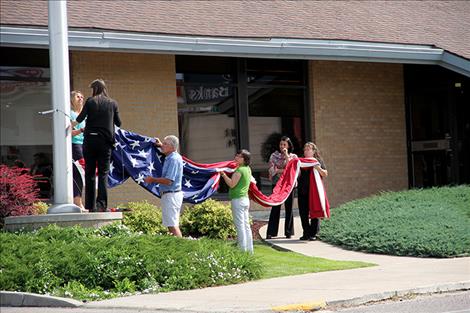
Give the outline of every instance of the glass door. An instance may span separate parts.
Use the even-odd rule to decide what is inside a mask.
[[[410,185],[417,188],[469,183],[470,179],[470,159],[469,155],[470,147],[470,103],[469,94],[470,79],[438,66],[408,65],[405,69],[405,75],[408,112],[408,121],[410,156]]]

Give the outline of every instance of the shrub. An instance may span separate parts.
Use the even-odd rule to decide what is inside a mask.
[[[239,250],[235,245],[218,240],[190,240],[167,236],[158,236],[126,232],[126,227],[108,226],[106,231],[76,227],[62,228],[54,225],[50,225],[34,232],[0,233],[0,241],[2,245],[0,252],[0,290],[47,293],[58,296],[66,296],[81,300],[98,300],[140,292],[144,293],[163,291],[179,290],[237,283],[258,278],[261,274],[261,266],[254,256]]]
[[[395,255],[427,257],[445,257],[466,256],[470,255],[470,186],[457,186],[455,187],[447,187],[411,190],[400,192],[387,192],[380,195],[353,201],[344,204],[333,210],[331,219],[323,221],[320,237],[324,241],[350,249],[376,253]]]
[[[236,231],[233,222],[230,206],[220,202],[210,199],[199,204],[186,208],[181,217],[181,229],[184,234],[194,237],[200,237],[204,236],[210,238],[214,238],[226,240],[228,238],[232,238],[236,236]]]
[[[151,204],[146,201],[141,202],[129,202],[126,207],[130,212],[124,212],[123,223],[125,225],[131,230],[135,232],[141,232],[145,234],[167,234],[167,229],[162,223],[162,216],[161,209]]]
[[[4,220],[8,216],[31,215],[35,213],[35,209],[33,203],[38,201],[39,191],[33,177],[27,173],[25,173],[25,169],[21,168],[11,168],[2,164],[0,167],[0,226],[3,226]]]

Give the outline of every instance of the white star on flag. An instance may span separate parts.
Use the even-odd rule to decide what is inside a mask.
[[[140,144],[139,141],[132,141],[134,142],[129,145],[133,148],[131,149],[135,149],[135,147],[139,146],[140,148]]]
[[[150,164],[147,168],[150,172],[150,173],[155,170],[154,166],[154,162],[150,162]]]
[[[139,150],[139,154],[137,155],[144,157],[142,158],[147,158],[147,157],[149,153],[144,151],[145,150]]]
[[[110,162],[110,174],[112,174],[114,169],[113,162]]]
[[[144,183],[144,175],[141,173],[139,173],[138,177],[135,179],[138,184]]]
[[[132,164],[133,168],[137,167],[138,163],[139,162],[135,159],[131,157],[130,156],[130,160]]]
[[[194,187],[191,185],[191,184],[189,179],[185,179],[185,181],[186,181],[184,185],[188,188]]]

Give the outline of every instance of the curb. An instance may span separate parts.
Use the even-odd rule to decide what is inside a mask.
[[[71,299],[37,294],[31,293],[18,292],[8,291],[0,291],[0,307],[79,307],[83,305],[83,303],[79,301]]]
[[[275,312],[298,311],[316,311],[322,309],[333,307],[346,307],[362,305],[371,302],[381,301],[397,297],[401,297],[413,294],[427,294],[460,291],[470,290],[470,281],[463,281],[465,282],[452,283],[440,285],[416,288],[372,294],[366,295],[359,297],[349,299],[329,301],[319,300],[311,302],[287,305],[272,307],[271,310]]]
[[[462,282],[453,283],[431,286],[423,287],[394,291],[372,294],[367,295],[350,299],[329,301],[325,304],[329,307],[334,306],[334,307],[343,306],[355,306],[364,304],[370,302],[380,301],[390,299],[396,297],[402,297],[408,295],[417,294],[427,294],[460,291],[470,290],[470,281],[464,281]]]
[[[327,304],[324,300],[319,300],[321,301],[316,301],[308,303],[296,304],[280,306],[272,307],[271,310],[276,312],[291,311],[314,311],[326,308]]]
[[[360,297],[341,300],[328,301],[322,300],[317,300],[310,302],[272,307],[266,309],[276,312],[299,311],[314,311],[331,307],[344,307],[361,305],[366,303],[385,300],[397,297],[401,297],[414,294],[427,294],[460,291],[470,290],[470,280],[461,282],[416,288],[365,295]],[[85,306],[83,302],[71,299],[28,293],[6,291],[0,291],[0,307],[68,307],[72,308]],[[93,307],[93,303],[87,303],[86,307]],[[132,309],[140,309],[133,306]],[[120,306],[115,308],[125,308]],[[261,311],[266,313],[266,310]]]

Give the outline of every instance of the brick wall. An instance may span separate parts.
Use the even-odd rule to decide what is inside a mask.
[[[100,52],[88,52],[79,51],[71,53],[71,63],[72,89],[77,89],[84,92],[85,98],[91,95],[91,89],[87,87],[91,81],[97,78],[105,79],[111,97],[118,101],[122,124],[122,128],[150,136],[158,136],[163,137],[169,134],[178,134],[178,127],[175,74],[175,61],[173,55],[141,54]],[[138,201],[146,199],[150,202],[159,204],[159,200],[130,179],[122,185],[109,190],[109,207],[130,201]]]
[[[321,151],[329,171],[329,177],[325,180],[330,201],[333,207],[350,200],[371,195],[383,190],[402,190],[408,188],[405,111],[404,98],[403,65],[396,64],[321,61],[311,61],[309,66],[313,129],[313,138]]]

